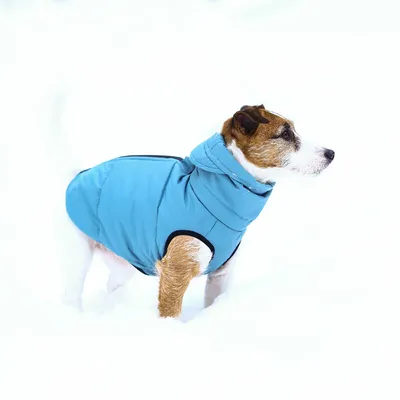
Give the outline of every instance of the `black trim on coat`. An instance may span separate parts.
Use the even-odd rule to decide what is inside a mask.
[[[174,159],[179,161],[183,161],[183,158],[178,156],[160,155],[124,155],[126,156],[121,156],[116,158],[134,157],[144,157],[155,158]],[[78,175],[91,169],[92,168],[88,168],[79,172]],[[109,161],[111,161],[110,159]]]
[[[211,242],[203,236],[194,231],[186,230],[177,230],[170,234],[166,242],[163,257],[166,255],[168,248],[169,245],[174,238],[181,235],[191,236],[200,240],[206,245],[207,245],[212,253],[212,258],[214,257],[215,252],[215,248]],[[240,241],[239,243],[234,250],[227,260],[220,265],[216,270],[223,266],[224,265],[232,258],[237,251],[241,243]],[[209,261],[211,262],[212,259]]]
[[[240,241],[239,243],[236,247],[232,254],[231,255],[222,265],[224,265],[231,260],[232,257],[234,256],[238,249],[241,243]]]
[[[179,161],[183,161],[183,158],[178,156],[162,155],[125,155],[118,158],[133,157],[142,157],[157,158],[174,159],[178,160]]]
[[[212,243],[202,235],[197,233],[198,232],[187,230],[178,230],[173,232],[169,235],[169,236],[166,242],[164,250],[164,256],[166,255],[168,248],[169,245],[174,238],[178,236],[183,235],[190,236],[198,239],[204,243],[210,250],[212,253],[212,257],[214,257],[215,249]]]
[[[132,267],[133,267],[143,274],[147,276],[149,276],[149,274],[148,274],[143,270],[141,268],[134,265],[130,263]]]
[[[209,247],[214,257],[214,255],[215,249],[211,242],[209,242],[206,238],[199,234],[193,231],[181,230],[180,230],[173,232],[168,238],[165,247],[164,253],[164,257],[167,252],[170,243],[173,239],[174,238],[181,235],[191,236],[196,238],[200,240]],[[228,259],[219,267],[217,269],[221,268],[224,265],[231,260],[231,259],[235,254],[240,246],[241,242],[239,242],[235,249]],[[147,273],[139,267],[136,266],[132,264],[130,265],[133,267],[143,274],[147,276],[149,276],[149,274]]]

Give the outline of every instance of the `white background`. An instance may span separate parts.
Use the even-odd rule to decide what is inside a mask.
[[[398,175],[400,60],[399,9],[396,1],[239,0],[57,1],[0,1],[0,8],[0,360],[0,398],[5,399],[170,399],[224,398],[275,399],[399,399],[400,354],[399,189]],[[204,279],[199,279],[188,289],[181,320],[160,320],[157,316],[157,279],[139,276],[123,289],[109,296],[104,289],[107,271],[99,262],[92,268],[85,294],[85,312],[81,314],[60,305],[62,284],[58,246],[60,213],[63,209],[63,190],[72,172],[118,155],[146,153],[184,155],[220,128],[222,123],[244,104],[261,104],[294,120],[298,133],[336,151],[335,161],[319,178],[293,178],[278,183],[261,217],[249,228],[242,246],[232,290],[209,309],[202,310]]]

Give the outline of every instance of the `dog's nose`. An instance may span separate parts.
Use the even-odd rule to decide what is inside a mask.
[[[329,149],[325,149],[324,154],[325,157],[330,161],[332,161],[333,160],[335,156],[335,152],[333,150]]]

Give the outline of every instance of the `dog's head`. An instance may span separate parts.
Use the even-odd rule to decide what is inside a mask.
[[[306,175],[317,175],[329,165],[334,158],[335,152],[329,149],[315,146],[305,141],[298,136],[291,121],[277,114],[265,110],[264,105],[258,106],[244,106],[223,124],[222,134],[228,148],[241,165],[258,180],[263,182],[275,181],[282,171],[290,171]]]

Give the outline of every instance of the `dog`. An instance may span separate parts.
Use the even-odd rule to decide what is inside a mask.
[[[227,288],[236,253],[247,227],[262,211],[282,171],[289,171],[306,175],[318,175],[331,163],[335,155],[333,150],[308,144],[299,137],[291,121],[266,109],[263,105],[253,106],[246,105],[225,121],[221,131],[199,145],[185,158],[162,156],[125,156],[110,160],[81,172],[70,182],[66,191],[66,211],[76,232],[70,275],[65,294],[66,302],[81,308],[84,283],[94,252],[99,251],[110,270],[107,288],[110,292],[121,286],[138,270],[147,275],[158,275],[159,281],[158,308],[160,317],[178,317],[181,312],[184,294],[192,279],[203,274],[207,275],[205,294],[205,307],[209,307]]]

